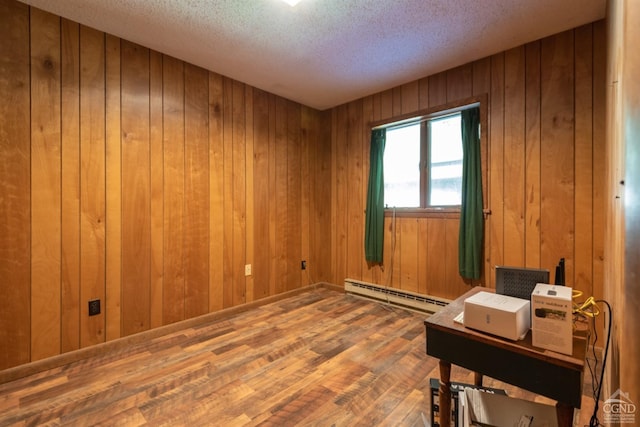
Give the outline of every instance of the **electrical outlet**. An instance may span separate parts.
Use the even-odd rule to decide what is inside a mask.
[[[99,315],[101,311],[100,306],[100,302],[99,298],[94,300],[90,300],[88,303],[88,312],[89,316],[92,316]]]
[[[306,270],[307,265],[306,264],[306,260],[302,260],[301,263],[301,270]]]
[[[252,268],[251,264],[246,264],[245,267],[245,276],[251,276],[252,274]]]

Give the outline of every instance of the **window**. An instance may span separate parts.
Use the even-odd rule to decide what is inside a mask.
[[[429,151],[427,171],[429,172],[428,201],[428,206],[440,206],[461,205],[462,171],[462,160],[463,156],[461,134],[461,114],[457,113],[427,121],[428,127],[428,147]]]
[[[461,203],[462,177],[462,161],[463,157],[461,129],[461,110],[479,105],[475,103],[456,108],[407,119],[384,125],[386,129],[386,140],[384,154],[384,207],[411,208],[459,207]]]
[[[420,141],[421,127],[419,123],[387,129],[383,164],[384,176],[384,203],[386,207],[420,207]]]

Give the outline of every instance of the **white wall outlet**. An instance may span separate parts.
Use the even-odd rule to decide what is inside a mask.
[[[252,272],[252,268],[251,264],[246,264],[245,267],[245,276],[251,276]]]

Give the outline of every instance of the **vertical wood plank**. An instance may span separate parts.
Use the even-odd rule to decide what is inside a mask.
[[[223,81],[223,116],[224,120],[223,127],[223,231],[223,307],[231,307],[234,303],[234,299],[235,285],[234,280],[238,275],[234,276],[233,252],[234,236],[234,196],[233,129],[234,124],[233,99],[233,82],[229,79],[225,77]]]
[[[391,89],[392,97],[392,112],[393,116],[397,116],[402,114],[402,92],[401,87],[398,86]]]
[[[629,86],[635,86],[634,80],[628,81],[625,65],[628,61],[637,66],[638,61],[635,46],[631,47],[629,36],[633,34],[632,26],[624,23],[634,21],[631,15],[637,16],[637,4],[632,1],[619,1],[607,3],[607,36],[608,52],[606,62],[606,123],[607,131],[606,158],[606,231],[607,235],[606,250],[607,261],[605,273],[606,287],[603,294],[613,307],[625,307],[620,310],[613,310],[613,315],[609,325],[620,324],[620,328],[612,328],[613,347],[620,349],[629,345],[624,352],[618,350],[619,357],[613,357],[609,366],[609,391],[615,390],[622,386],[633,384],[638,389],[637,373],[626,376],[620,375],[626,368],[625,361],[638,360],[637,337],[625,333],[626,325],[637,325],[637,305],[632,296],[626,289],[631,290],[631,281],[627,281],[627,250],[631,249],[635,256],[637,243],[628,242],[626,218],[626,194],[632,194],[636,197],[637,191],[633,191],[634,184],[623,185],[620,181],[632,176],[637,178],[637,170],[627,170],[627,149],[632,156],[636,150],[634,144],[627,148],[627,133],[635,128],[637,112],[632,113],[626,109],[625,103],[636,103],[638,90],[627,92]],[[628,365],[637,367],[637,361]]]
[[[428,233],[428,219],[422,218],[417,221],[418,229],[417,231],[418,241],[417,257],[418,261],[418,287],[417,292],[423,294],[427,294],[428,290],[428,286],[430,279],[430,272],[427,267],[427,261],[430,257],[429,246],[430,235]]]
[[[209,72],[209,162],[210,172],[209,177],[210,181],[209,186],[210,219],[209,232],[210,237],[209,258],[210,281],[209,286],[209,311],[221,310],[224,306],[223,245],[219,244],[224,239],[224,205],[223,201],[224,193],[224,144],[223,134],[224,130],[223,79],[221,75]]]
[[[445,104],[447,101],[447,72],[442,72],[428,77],[429,93],[429,107],[434,107]]]
[[[395,218],[392,216],[389,223],[389,235],[391,260],[388,265],[388,272],[391,276],[387,278],[390,286],[397,288],[401,288],[402,270],[402,262],[403,258],[402,247],[403,243],[401,229],[402,231],[402,219],[396,215]],[[385,236],[386,241],[387,236]]]
[[[348,157],[347,153],[348,141],[347,139],[348,115],[347,105],[343,105],[336,108],[336,119],[333,125],[336,129],[335,146],[336,177],[334,182],[336,183],[335,192],[335,212],[334,217],[336,246],[334,252],[336,257],[335,270],[335,279],[338,284],[342,284],[347,276],[347,264],[348,254],[347,250],[348,222],[348,215],[345,215],[348,204],[348,180],[347,176],[348,170]]]
[[[61,309],[60,304],[61,292],[60,271],[61,257],[61,159],[60,62],[60,18],[35,8],[31,8],[30,23],[31,35],[31,96],[36,102],[31,102],[31,216],[32,228],[31,251],[31,360],[33,361],[59,354],[61,346]]]
[[[400,274],[401,272],[400,283],[402,289],[414,292],[418,292],[419,288],[418,284],[419,266],[418,256],[419,252],[418,237],[418,220],[415,218],[403,218],[400,223],[400,240],[402,243],[401,267]]]
[[[301,195],[301,190],[300,169],[301,165],[300,154],[300,138],[301,118],[300,105],[292,102],[287,102],[287,128],[286,139],[287,161],[286,165],[287,173],[287,205],[286,244],[287,248],[286,255],[286,275],[287,291],[300,287],[300,277],[301,245],[300,234],[301,236],[301,209],[300,205]]]
[[[447,87],[446,88],[446,102],[453,102],[470,97],[472,95],[473,87],[473,67],[471,63],[469,63],[447,71],[446,76]]]
[[[624,177],[624,186],[619,178],[608,185],[619,187],[621,194],[621,216],[617,217],[615,212],[609,211],[608,218],[624,220],[619,234],[607,234],[607,238],[623,244],[622,258],[614,258],[616,254],[607,259],[607,264],[612,263],[615,270],[611,271],[607,281],[607,299],[612,297],[613,315],[613,348],[619,350],[610,365],[610,390],[628,390],[630,395],[640,395],[640,372],[637,362],[640,358],[640,340],[637,333],[637,326],[640,322],[640,293],[638,287],[640,244],[637,238],[640,234],[638,202],[640,175],[638,167],[640,156],[638,141],[640,137],[640,82],[638,78],[640,67],[640,56],[637,49],[637,42],[640,38],[640,5],[637,1],[628,1],[607,3],[608,9],[607,23],[620,21],[621,25],[610,24],[610,61],[610,69],[607,80],[608,85],[619,87],[619,94],[612,95],[607,104],[613,117],[608,128],[608,149],[614,152],[609,158],[617,158],[618,150],[624,167],[616,171]],[[611,169],[616,169],[616,163],[607,163]],[[632,415],[637,421],[637,412]],[[611,138],[613,133],[619,140]],[[619,268],[622,263],[623,270]]]
[[[593,245],[593,295],[597,298],[603,295],[604,287],[605,232],[606,224],[605,216],[606,196],[605,184],[606,180],[605,168],[606,156],[602,154],[606,152],[606,88],[606,63],[607,47],[606,26],[603,20],[593,24],[593,121],[593,180],[594,184],[593,195],[593,226],[594,230]]]
[[[525,60],[526,64],[525,77],[526,84],[525,103],[525,120],[526,124],[525,145],[526,160],[525,177],[526,216],[525,223],[526,230],[525,241],[525,251],[526,255],[525,267],[540,268],[540,211],[541,207],[540,200],[540,180],[542,172],[540,153],[540,134],[541,130],[540,115],[540,42],[534,42],[525,45]]]
[[[394,241],[393,226],[393,219],[392,214],[385,217],[383,223],[383,261],[380,267],[380,276],[379,283],[385,286],[390,286],[393,276],[392,272],[393,266],[392,260],[396,257],[395,253],[396,246]]]
[[[429,79],[430,78],[426,77],[419,80],[419,85],[418,89],[419,93],[418,97],[419,101],[419,109],[425,109],[429,107]]]
[[[0,340],[3,344],[3,349],[0,353],[0,370],[27,362],[30,358],[30,333],[31,327],[30,296],[30,240],[31,236],[30,215],[30,140],[29,42],[29,8],[24,4],[12,1],[2,1],[0,7],[0,91],[5,99],[0,105],[0,197],[3,201],[0,205],[0,274],[3,284],[0,288]]]
[[[347,202],[345,214],[347,218],[347,261],[347,267],[346,276],[352,278],[362,278],[362,261],[364,257],[364,214],[365,208],[362,197],[362,188],[366,186],[363,179],[362,138],[362,100],[347,103],[347,175],[346,180]]]
[[[80,69],[81,95],[80,99],[81,177],[81,292],[80,300],[81,312],[81,348],[105,342],[105,313],[88,318],[88,301],[94,299],[105,300],[105,258],[106,254],[105,241],[105,219],[106,215],[105,196],[105,78],[105,34],[81,25],[80,30]]]
[[[592,260],[593,272],[593,278],[592,295],[597,298],[605,297],[605,230],[607,230],[607,190],[606,186],[607,180],[607,170],[606,163],[612,160],[602,153],[608,153],[608,141],[606,136],[607,98],[606,72],[607,64],[607,34],[605,20],[593,24],[593,154],[593,180],[594,184],[593,195],[593,256]],[[604,322],[597,332],[602,335],[604,328]]]
[[[318,129],[318,136],[315,146],[315,155],[312,161],[314,172],[314,178],[312,182],[312,199],[315,205],[312,211],[314,217],[312,221],[314,227],[312,244],[315,264],[309,274],[314,276],[310,278],[316,282],[320,281],[329,282],[333,279],[332,262],[332,254],[329,250],[331,241],[327,230],[332,230],[331,217],[331,205],[332,189],[330,184],[332,170],[331,115],[331,111],[320,113],[317,122]]]
[[[61,219],[61,287],[61,352],[69,352],[80,348],[80,205],[80,78],[79,25],[62,18],[61,25],[61,189],[62,206]]]
[[[269,97],[266,92],[259,90],[253,90],[254,99],[253,103],[254,119],[254,138],[253,185],[254,231],[253,238],[255,249],[253,258],[254,288],[253,294],[255,299],[263,298],[269,295],[269,280],[271,267],[270,256],[270,199],[269,176],[270,165],[269,150]]]
[[[400,85],[401,97],[401,108],[402,114],[406,114],[417,111],[419,108],[419,81],[415,79],[415,81],[407,83],[401,86]]]
[[[122,332],[124,337],[150,328],[151,247],[150,186],[149,108],[150,107],[149,76],[150,69],[149,50],[129,42],[123,42],[122,47],[122,210]]]
[[[149,135],[150,165],[150,243],[151,247],[150,272],[150,327],[155,328],[163,325],[163,310],[164,234],[164,181],[163,152],[163,57],[161,53],[151,50],[150,55],[149,89],[150,93],[150,101],[149,118],[150,122]],[[208,158],[208,151],[204,159]]]
[[[338,184],[337,186],[338,177],[337,162],[338,158],[337,154],[338,142],[337,119],[338,121],[338,108],[334,107],[330,112],[331,152],[331,215],[330,219],[331,225],[331,240],[330,244],[332,257],[331,260],[331,269],[333,280],[337,282],[338,250],[337,214],[338,208],[337,209]]]
[[[503,195],[504,209],[504,264],[514,266],[523,266],[525,262],[525,254],[524,250],[525,232],[524,220],[525,216],[525,95],[524,73],[525,67],[524,47],[518,47],[505,52],[504,57],[504,179],[504,191]]]
[[[163,233],[164,245],[163,312],[163,323],[168,324],[184,319],[184,296],[185,282],[184,259],[184,186],[185,173],[184,132],[184,66],[183,62],[167,56],[163,56],[163,124],[164,214],[164,226]]]
[[[488,94],[491,89],[491,57],[487,57],[473,62],[472,65],[472,93],[474,96]]]
[[[561,257],[565,258],[566,277],[572,278],[574,270],[574,195],[574,115],[574,87],[573,32],[569,31],[541,40],[541,163],[546,171],[541,177],[541,266],[552,269]]]
[[[300,199],[301,219],[300,258],[308,263],[310,259],[311,231],[310,217],[311,217],[310,207],[311,191],[310,184],[312,168],[312,161],[310,157],[311,150],[311,146],[317,138],[316,132],[317,126],[313,121],[315,116],[308,106],[301,106],[301,113],[300,155]],[[301,286],[306,286],[310,284],[308,271],[302,271],[299,265],[300,273],[300,278],[299,282]]]
[[[245,234],[245,259],[247,263],[253,264],[255,243],[254,236],[254,123],[253,88],[247,84],[245,87],[245,116],[246,120],[245,127],[245,138],[246,142],[245,149],[245,201],[246,199],[245,214],[246,227]],[[255,297],[254,293],[255,277],[253,273],[246,278],[246,302],[254,301]]]
[[[430,295],[444,296],[449,294],[449,289],[446,279],[446,253],[443,249],[443,242],[446,242],[446,229],[444,226],[444,221],[440,218],[428,218],[426,221],[426,234],[428,237],[426,251],[429,255],[426,261],[427,274],[426,293]]]
[[[270,294],[276,294],[282,285],[280,267],[280,259],[281,255],[280,248],[280,241],[281,224],[278,220],[278,211],[281,200],[278,193],[278,177],[279,165],[277,160],[279,152],[282,152],[278,148],[282,144],[278,144],[281,138],[281,131],[278,124],[282,122],[278,114],[280,110],[276,96],[270,93],[268,96],[269,116],[268,155],[269,161],[268,182],[270,198],[269,203],[269,261],[270,265],[269,272],[269,290]]]
[[[393,92],[391,89],[380,93],[380,114],[379,119],[384,119],[389,118],[393,116]]]
[[[284,99],[276,98],[276,130],[275,143],[276,157],[275,161],[276,175],[275,189],[276,209],[275,251],[276,261],[275,279],[276,281],[276,294],[287,290],[287,255],[289,250],[287,237],[287,225],[289,221],[289,212],[287,208],[288,197],[287,178],[287,103]]]
[[[246,136],[245,95],[245,85],[234,80],[231,85],[232,95],[232,151],[231,155],[232,165],[232,209],[230,213],[232,217],[232,249],[231,258],[233,293],[232,304],[235,306],[246,302],[246,284],[244,268],[246,261],[246,168],[245,160],[246,152]]]
[[[106,100],[106,219],[107,223],[106,234],[106,291],[106,340],[112,340],[122,336],[122,197],[121,166],[121,79],[121,60],[120,39],[114,36],[106,35]]]
[[[575,154],[575,211],[575,248],[574,277],[566,277],[567,284],[583,292],[587,295],[592,295],[593,289],[592,273],[593,255],[593,153],[593,44],[592,24],[576,28],[574,45],[575,65],[575,129],[574,134]]]
[[[489,201],[491,212],[490,228],[486,233],[490,241],[490,259],[491,271],[489,275],[490,282],[486,285],[495,287],[495,266],[503,264],[504,238],[504,217],[503,213],[504,207],[504,89],[504,54],[498,54],[491,57],[491,78],[490,109],[491,113],[489,149],[490,153],[489,170]]]
[[[208,313],[209,292],[209,202],[208,123],[208,74],[204,69],[187,64],[184,69],[185,115],[184,162],[184,236],[185,303],[184,301],[185,319]]]
[[[445,244],[445,260],[446,266],[445,270],[447,289],[444,298],[454,299],[463,294],[469,289],[465,281],[459,273],[458,264],[459,219],[448,218],[441,221],[440,226],[444,228],[446,237]]]

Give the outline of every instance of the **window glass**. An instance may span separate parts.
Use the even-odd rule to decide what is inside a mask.
[[[429,206],[448,206],[461,204],[462,162],[463,156],[461,134],[461,113],[451,115],[435,119],[429,121],[429,147],[430,151],[429,160]]]
[[[409,125],[387,129],[384,156],[384,202],[386,207],[420,207],[420,123],[414,123]]]

